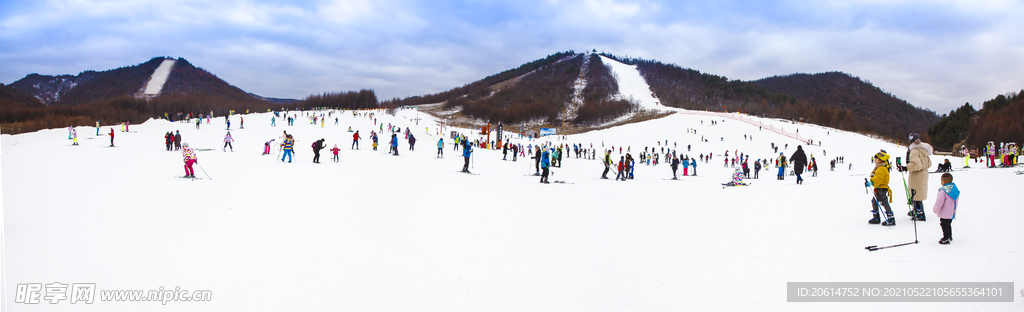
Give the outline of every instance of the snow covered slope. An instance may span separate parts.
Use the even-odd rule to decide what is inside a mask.
[[[142,95],[158,95],[166,82],[175,63],[175,60],[171,59],[165,59],[153,73],[144,90]]]
[[[567,157],[551,178],[576,184],[538,184],[529,157],[503,161],[501,151],[477,150],[471,165],[476,175],[459,174],[463,161],[445,134],[444,158],[436,158],[438,138],[430,116],[403,109],[393,117],[377,113],[377,122],[411,128],[418,140],[414,152],[400,136],[400,157],[370,149],[369,131],[381,128],[371,118],[335,113],[324,127],[309,124],[301,115],[292,127],[279,118],[272,128],[269,113],[231,117],[233,128],[244,118],[245,129],[232,129],[235,152],[220,152],[226,132],[222,117],[201,125],[153,120],[116,134],[114,147],[92,127],[78,127],[81,146],[71,146],[64,128],[1,137],[4,239],[3,300],[6,310],[140,311],[145,310],[232,311],[302,311],[325,310],[380,311],[943,311],[1022,311],[1024,302],[1000,303],[787,303],[786,282],[936,281],[1015,282],[1019,293],[1024,271],[1014,266],[1024,260],[1024,213],[1013,196],[1022,179],[1007,169],[976,168],[953,173],[963,194],[950,246],[936,244],[942,233],[933,214],[916,228],[921,244],[870,252],[863,247],[913,241],[915,228],[906,216],[900,173],[892,174],[898,225],[892,229],[869,224],[870,197],[862,186],[872,157],[880,148],[900,157],[906,149],[857,134],[770,119],[822,144],[803,147],[819,161],[820,173],[797,186],[792,177],[777,182],[772,168],[746,187],[722,189],[733,169],[722,165],[723,152],[751,154],[753,159],[775,157],[771,143],[790,156],[799,141],[732,119],[683,114],[576,135],[550,142],[609,148],[637,153],[645,149],[677,148],[692,157],[714,152],[711,162],[698,164],[698,176],[672,181],[668,165],[638,165],[632,181],[600,180],[601,162]],[[18,283],[96,283],[98,290],[175,288],[212,291],[212,301],[158,303],[97,301],[90,305],[45,302],[33,305],[14,303]],[[177,129],[193,148],[210,149],[198,153],[198,182],[174,177],[183,174],[181,153],[164,151],[163,134]],[[277,155],[261,155],[264,143],[281,135],[283,130],[297,137],[295,162],[283,163]],[[341,149],[339,164],[332,162],[326,149],[321,164],[313,164],[310,143],[321,138]],[[928,208],[934,203],[939,175],[930,175]],[[361,133],[360,150],[350,149],[352,134],[345,131],[349,126]],[[828,160],[840,155],[847,161],[829,172]],[[549,140],[531,141],[515,137],[512,142],[532,144]]]
[[[604,56],[601,56],[601,61],[608,66],[615,75],[617,81],[619,86],[619,97],[623,99],[632,99],[638,103],[641,108],[650,109],[655,109],[663,107],[653,93],[649,86],[639,72],[635,65],[630,65],[624,64]]]

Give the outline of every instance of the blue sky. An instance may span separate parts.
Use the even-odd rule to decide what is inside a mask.
[[[11,83],[31,73],[58,75],[136,65],[157,56],[181,57],[247,91],[270,97],[301,98],[313,93],[374,89],[382,100],[444,91],[561,51],[594,49],[619,55],[657,60],[735,79],[750,80],[776,75],[841,71],[861,78],[917,106],[944,113],[967,102],[977,105],[995,95],[1024,89],[1024,1],[637,1],[601,0],[577,1],[389,1],[385,0],[263,1],[162,0],[158,1],[1,1],[0,11],[0,83]]]

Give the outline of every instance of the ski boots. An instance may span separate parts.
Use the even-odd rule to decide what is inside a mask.
[[[941,238],[938,243],[941,244],[946,245],[950,244],[951,239]]]
[[[896,224],[895,220],[892,215],[891,213],[887,213],[887,215],[888,219],[882,222],[881,225],[884,226],[895,226]]]
[[[874,217],[867,222],[870,224],[879,224],[881,223],[880,216],[877,212],[874,212],[873,216]]]

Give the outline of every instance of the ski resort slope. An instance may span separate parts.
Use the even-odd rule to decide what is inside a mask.
[[[937,245],[941,232],[931,209],[939,183],[937,173],[929,176],[928,221],[916,225],[920,244],[869,252],[864,247],[912,242],[915,226],[907,217],[900,173],[891,173],[897,224],[893,229],[868,224],[870,206],[863,182],[871,168],[870,157],[881,149],[900,157],[906,149],[853,133],[808,125],[788,124],[823,145],[803,147],[819,161],[819,174],[796,186],[793,176],[777,182],[772,167],[746,187],[722,188],[733,169],[723,166],[721,154],[738,150],[755,158],[775,157],[771,142],[789,156],[800,142],[738,121],[683,114],[571,136],[523,142],[579,143],[601,149],[622,147],[635,155],[644,148],[676,147],[692,157],[714,152],[711,162],[698,164],[698,176],[672,181],[668,165],[638,165],[633,181],[599,180],[603,168],[597,160],[566,158],[549,179],[573,184],[539,184],[528,157],[503,161],[501,152],[477,149],[470,168],[476,175],[460,173],[463,161],[445,134],[444,158],[436,158],[438,137],[431,116],[404,109],[392,116],[377,112],[378,122],[410,128],[418,140],[413,152],[400,134],[399,156],[387,155],[384,135],[378,152],[370,149],[369,131],[380,128],[370,118],[335,113],[325,127],[309,124],[301,114],[292,127],[279,117],[274,128],[267,113],[231,117],[233,127],[244,117],[245,129],[231,129],[235,151],[223,151],[224,117],[200,125],[153,120],[116,134],[114,147],[92,127],[78,127],[81,146],[70,146],[65,128],[1,137],[3,204],[3,308],[7,311],[128,311],[151,310],[226,311],[303,311],[326,310],[381,311],[974,311],[1022,311],[1024,300],[1002,303],[787,303],[786,282],[1016,282],[1014,292],[1020,292],[1024,274],[1017,266],[1024,258],[1024,211],[1013,200],[1021,178],[1010,169],[975,168],[952,173],[962,193],[951,245]],[[212,291],[211,301],[131,302],[97,301],[92,304],[15,304],[17,284],[96,283],[97,291],[174,289]],[[164,151],[163,134],[176,129],[198,153],[197,180],[182,179],[182,153]],[[297,156],[292,163],[282,162],[277,154],[262,156],[263,144],[284,132],[295,135]],[[342,149],[336,164],[325,149],[319,165],[312,162],[311,142],[321,138]],[[361,133],[360,150],[351,149],[350,126]],[[844,155],[846,163],[829,172],[828,159]],[[952,157],[955,169],[963,162]]]
[[[158,95],[161,91],[169,76],[176,60],[170,59],[165,59],[153,73],[142,94],[145,95]]]
[[[618,84],[619,92],[617,96],[623,99],[631,99],[637,103],[641,108],[652,109],[663,108],[659,100],[655,98],[653,93],[646,81],[637,69],[635,65],[630,65],[624,64],[604,56],[601,56],[601,60],[605,65],[609,67],[614,74]]]

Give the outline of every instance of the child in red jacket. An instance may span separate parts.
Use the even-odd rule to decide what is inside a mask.
[[[334,162],[338,162],[339,160],[339,153],[340,149],[338,147],[336,143],[333,148],[329,151],[332,151],[333,153],[333,160]]]

